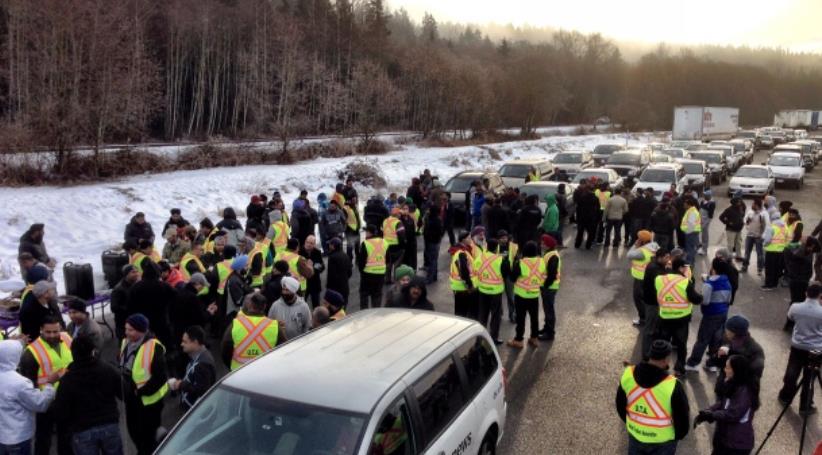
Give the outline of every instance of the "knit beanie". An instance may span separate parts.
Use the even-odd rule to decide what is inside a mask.
[[[749,328],[749,322],[744,316],[740,315],[735,315],[726,320],[725,328],[736,335],[747,335]]]
[[[144,315],[140,313],[136,313],[131,315],[126,319],[126,323],[128,324],[135,330],[142,333],[147,333],[149,326],[149,322],[148,318]]]

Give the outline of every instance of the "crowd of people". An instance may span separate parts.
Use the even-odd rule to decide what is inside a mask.
[[[122,453],[123,443],[118,428],[117,401],[125,403],[127,432],[141,455],[154,451],[166,395],[176,394],[183,409],[193,406],[217,379],[217,365],[208,346],[209,339],[218,343],[219,360],[232,371],[286,341],[345,316],[352,303],[351,280],[355,266],[359,272],[358,309],[385,307],[434,311],[442,307],[428,298],[428,286],[441,279],[438,267],[443,239],[448,238],[448,283],[454,299],[454,313],[485,325],[496,345],[503,344],[500,333],[505,314],[516,327],[508,344],[514,351],[555,339],[557,322],[555,306],[561,283],[564,230],[576,223],[575,247],[591,249],[594,244],[627,250],[644,362],[625,369],[617,394],[617,410],[629,429],[631,453],[672,453],[690,426],[687,395],[679,382],[667,372],[674,351],[676,377],[698,369],[706,355],[705,369],[717,373],[717,404],[699,413],[697,422],[718,422],[714,445],[718,453],[747,453],[753,445],[752,419],[759,402],[759,382],[764,366],[764,353],[749,332],[749,321],[741,315],[728,316],[741,280],[755,251],[758,274],[764,273],[763,292],[785,283],[795,304],[787,313],[786,330],[793,330],[793,347],[780,400],[790,402],[809,351],[822,347],[822,311],[819,285],[810,283],[815,269],[819,279],[821,224],[807,236],[797,209],[770,196],[747,203],[738,195],[719,213],[709,191],[668,191],[658,200],[652,189],[612,190],[606,182],[582,180],[570,195],[565,184],[542,199],[513,189],[494,195],[483,181],[474,182],[466,194],[464,209],[456,207],[427,170],[412,181],[404,196],[375,194],[361,206],[352,179],[338,185],[330,196],[321,193],[313,204],[304,190],[288,210],[280,194],[250,196],[244,226],[233,208],[224,208],[217,222],[205,217],[194,226],[175,207],[161,230],[164,246],[157,249],[154,229],[143,213],[136,213],[124,228],[123,247],[130,257],[110,295],[115,335],[119,343],[116,369],[100,359],[104,335],[80,298],[65,302],[71,324],[64,323],[51,271],[57,261],[46,253],[43,224],[35,224],[21,237],[19,259],[24,282],[19,329],[21,341],[0,342],[0,384],[17,397],[14,411],[5,412],[8,398],[0,398],[0,422],[17,415],[9,431],[0,428],[0,447],[11,452],[48,454],[55,432],[58,453]],[[708,254],[710,224],[716,215],[725,226],[726,247],[719,248],[700,282],[694,271],[697,256]],[[687,348],[693,305],[699,306],[703,316],[689,357]],[[814,411],[803,401],[802,413]],[[545,317],[540,328],[540,307]]]

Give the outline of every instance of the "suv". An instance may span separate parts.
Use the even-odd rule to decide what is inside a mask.
[[[748,164],[752,163],[755,152],[753,142],[747,139],[734,139],[729,141],[729,145],[733,146],[736,154],[741,154],[743,162]]]
[[[690,159],[679,159],[678,161],[682,166],[689,186],[700,194],[711,187],[710,171],[705,161]]]
[[[496,196],[501,195],[505,188],[500,175],[496,172],[476,170],[462,171],[447,181],[443,188],[447,192],[451,195],[451,201],[454,211],[455,225],[464,225],[466,218],[470,212],[467,199],[467,195],[473,182],[480,181],[489,192]]]
[[[594,166],[602,166],[614,152],[625,150],[625,146],[620,144],[602,144],[595,146],[592,153],[592,157],[594,161]]]
[[[632,149],[613,153],[604,167],[615,170],[621,177],[637,176],[652,162],[652,154],[649,149]]]
[[[781,152],[794,153],[798,153],[802,156],[803,164],[806,170],[809,171],[814,167],[814,163],[812,147],[811,145],[806,143],[792,142],[793,143],[783,144],[774,148],[773,153]]]
[[[197,454],[268,454],[287,455],[330,454],[338,455],[474,453],[494,453],[504,430],[507,409],[505,374],[493,342],[484,327],[471,320],[435,312],[392,309],[372,309],[352,314],[287,342],[223,378],[178,423],[155,453],[160,455]]]
[[[741,165],[742,154],[735,154],[734,146],[730,145],[710,145],[707,150],[708,151],[720,152],[724,155],[728,171],[729,172],[735,172]]]
[[[593,159],[590,151],[569,151],[561,152],[555,155],[552,160],[553,166],[554,166],[555,176],[564,173],[571,179],[580,171],[593,166]]]
[[[544,159],[525,159],[506,162],[500,167],[499,174],[505,186],[513,188],[518,188],[528,182],[528,177],[532,171],[536,171],[537,181],[550,180],[554,173],[553,166],[550,160]]]
[[[654,191],[654,196],[658,201],[662,199],[662,195],[674,185],[678,194],[683,192],[688,180],[681,164],[677,163],[662,163],[651,165],[645,169],[639,178],[634,188],[640,191],[650,188]]]
[[[675,159],[689,159],[691,154],[683,148],[676,148],[670,147],[672,148],[667,148],[658,153],[664,154],[670,156]]]
[[[598,182],[607,182],[614,191],[621,189],[624,180],[612,169],[602,168],[590,168],[579,172],[571,182],[576,185],[582,180],[585,179],[590,181],[592,178],[596,178]]]
[[[752,142],[755,150],[763,147],[760,140],[760,135],[758,131],[752,130],[739,130],[734,136],[734,138],[739,139],[746,139]]]
[[[728,171],[724,153],[717,151],[702,151],[698,152],[691,152],[691,159],[704,161],[709,170],[711,184],[717,185],[726,180],[728,175]]]
[[[792,183],[796,189],[800,189],[804,183],[805,171],[800,153],[796,152],[777,152],[772,154],[766,165],[769,167],[773,174],[776,184],[785,183]]]

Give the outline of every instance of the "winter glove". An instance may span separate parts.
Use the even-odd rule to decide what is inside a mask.
[[[699,412],[694,421],[693,427],[696,428],[700,424],[704,422],[713,423],[715,420],[710,412],[704,410]]]

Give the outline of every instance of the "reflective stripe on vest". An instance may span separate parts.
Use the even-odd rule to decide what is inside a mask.
[[[134,266],[137,271],[141,274],[143,273],[141,264],[143,259],[147,257],[144,253],[138,251],[131,255],[130,258],[129,264]]]
[[[279,326],[276,321],[263,316],[248,316],[240,311],[232,324],[232,339],[234,343],[234,347],[231,364],[232,371],[265,353],[273,349],[277,342]]]
[[[669,375],[655,386],[649,389],[642,388],[637,383],[634,377],[634,367],[627,367],[624,372],[620,384],[627,398],[626,415],[626,428],[631,436],[642,443],[665,443],[675,439],[675,431],[673,425],[671,399],[676,383],[675,377]]]
[[[196,264],[200,273],[202,273],[206,270],[203,264],[199,258],[190,253],[186,253],[181,260],[179,268],[181,273],[182,273],[183,277],[186,282],[190,281],[191,277],[191,273],[187,269],[188,263],[194,260]]]
[[[463,250],[459,250],[453,254],[451,258],[450,275],[450,284],[451,290],[457,292],[462,291],[466,291],[468,287],[462,278],[459,272],[459,267],[458,263],[460,254],[464,254],[466,257],[469,270],[469,275],[471,278],[473,283],[475,274],[471,256],[469,253]]]
[[[206,237],[206,239],[203,244],[204,253],[215,253],[215,241],[212,236],[220,230],[215,227],[209,233]]]
[[[692,311],[692,304],[688,301],[687,296],[688,279],[680,275],[672,274],[657,276],[654,284],[657,292],[657,299],[659,307],[659,316],[663,319],[676,319],[688,316]]]
[[[249,259],[246,268],[249,273],[251,272],[252,266],[256,256],[260,257],[261,264],[259,273],[251,276],[251,286],[257,287],[262,285],[264,281],[265,273],[265,258],[258,242],[248,254]]]
[[[152,375],[151,368],[157,345],[164,347],[158,340],[153,338],[144,342],[137,351],[134,360],[132,368],[132,379],[138,389],[142,388],[150,379]],[[159,402],[168,392],[168,383],[163,383],[162,387],[154,394],[140,397],[144,407]],[[127,345],[127,341],[124,339],[121,345],[121,356],[125,355]]]
[[[272,227],[274,231],[274,236],[272,242],[275,252],[279,254],[280,253],[286,250],[288,241],[288,225],[283,221],[278,221],[274,223],[273,222]]]
[[[638,249],[643,254],[643,258],[639,260],[631,260],[631,275],[634,279],[643,280],[645,275],[645,271],[647,267],[653,258],[654,254],[644,246],[643,246]]]
[[[216,267],[218,278],[218,285],[217,292],[220,296],[224,294],[226,285],[231,273],[231,267],[232,260],[228,259],[221,262],[216,265]]]
[[[359,220],[356,213],[353,208],[349,206],[345,206],[345,210],[347,217],[346,224],[349,229],[358,233],[359,229]]]
[[[366,273],[381,275],[386,273],[386,256],[387,242],[383,239],[378,237],[374,237],[365,240],[366,258],[366,263],[363,272]]]
[[[602,191],[598,189],[594,191],[595,195],[599,201],[600,205],[600,209],[603,210],[605,209],[607,203],[611,196],[611,192],[609,191]]]
[[[789,242],[787,228],[783,226],[772,224],[771,227],[773,231],[771,242],[767,245],[765,245],[764,250],[767,252],[775,252],[779,253],[783,252]]]
[[[794,240],[794,235],[797,227],[803,224],[801,220],[796,220],[793,224],[787,225],[786,231],[787,231],[786,235],[788,244]]]
[[[545,262],[542,257],[529,257],[520,259],[520,275],[514,286],[514,293],[520,297],[532,299],[540,296],[540,288],[544,282],[546,277],[546,269]]]
[[[547,277],[547,273],[548,261],[553,257],[557,257],[557,271],[556,276],[554,280],[548,289],[554,290],[558,290],[560,286],[561,279],[561,275],[562,259],[558,251],[549,251],[543,258],[546,268],[546,279]]]
[[[702,229],[702,225],[701,216],[700,212],[694,207],[690,207],[685,213],[682,218],[680,227],[681,231],[687,233],[688,225],[688,220],[690,216],[694,216],[694,229],[689,233],[700,233]]]
[[[502,276],[501,269],[503,257],[496,253],[484,252],[474,260],[474,267],[477,271],[478,288],[481,293],[489,295],[495,295],[502,294],[505,289],[505,284]]]
[[[299,271],[299,262],[300,256],[292,251],[287,250],[278,254],[278,259],[287,262],[289,267],[289,272],[293,277],[299,281],[300,285],[300,290],[305,291],[307,287],[307,282],[306,278],[301,275]]]
[[[72,339],[66,332],[60,332],[59,353],[40,337],[26,347],[33,355],[39,367],[37,374],[37,386],[42,390],[48,383],[48,379],[54,372],[58,372],[68,367],[73,360],[70,350]],[[59,385],[59,381],[53,384],[55,391]]]
[[[398,239],[397,232],[400,220],[393,216],[389,216],[383,223],[383,238],[387,246],[391,246],[399,244]]]

